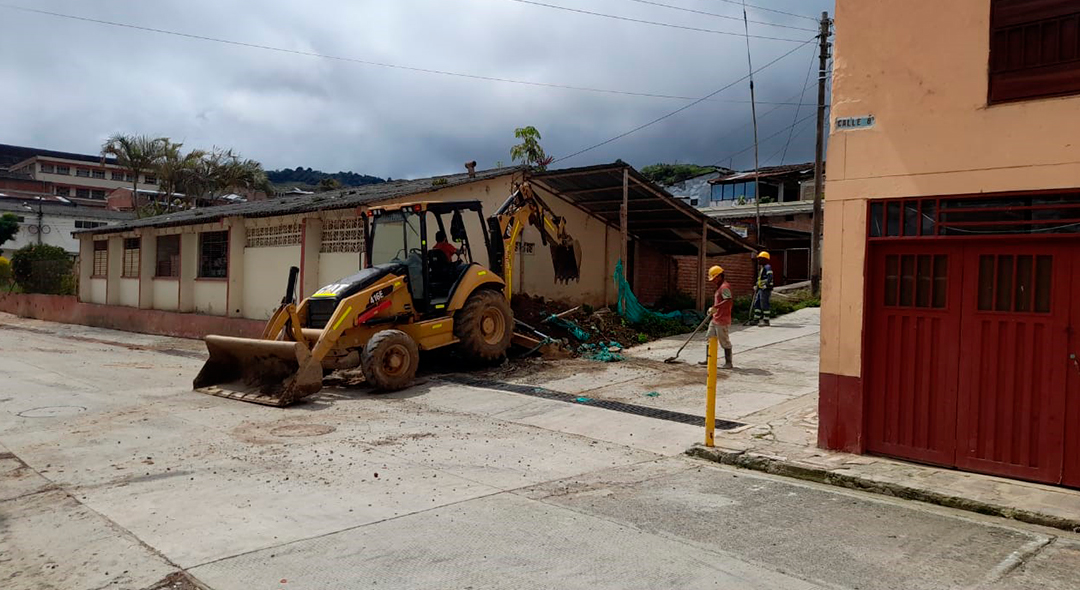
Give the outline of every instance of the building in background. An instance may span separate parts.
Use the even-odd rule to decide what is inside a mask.
[[[1080,212],[1080,4],[1074,0],[953,0],[945,11],[939,1],[838,0],[831,118],[829,204],[825,215],[819,444],[827,448],[878,454],[1009,477],[1080,487]]]
[[[710,198],[711,188],[709,182],[724,175],[732,173],[732,171],[725,168],[715,170],[698,175],[664,187],[670,194],[692,206],[699,207],[707,206]]]
[[[74,257],[79,253],[79,241],[71,234],[77,230],[91,229],[133,219],[134,215],[129,212],[110,211],[99,207],[76,206],[55,200],[50,200],[48,195],[37,196],[0,189],[0,215],[7,213],[15,215],[19,222],[19,230],[15,237],[0,245],[0,253],[9,260],[15,250],[30,244],[44,244],[61,247]]]
[[[0,144],[0,170],[40,183],[42,191],[68,199],[79,205],[106,207],[108,193],[117,188],[131,188],[134,178],[110,158],[104,160],[98,156]],[[140,190],[157,191],[158,182],[153,173],[141,175],[138,181]]]

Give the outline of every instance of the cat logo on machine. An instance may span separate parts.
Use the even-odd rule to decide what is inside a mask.
[[[393,286],[387,286],[373,293],[370,297],[369,301],[369,305],[375,305],[379,303],[393,292]]]

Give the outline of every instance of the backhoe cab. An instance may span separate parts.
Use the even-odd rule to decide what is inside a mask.
[[[275,406],[286,406],[321,389],[324,370],[360,367],[367,381],[379,390],[397,390],[410,385],[419,364],[419,352],[455,344],[467,359],[490,362],[502,358],[512,341],[514,321],[509,303],[514,245],[526,221],[539,228],[545,243],[551,245],[557,280],[573,280],[579,276],[580,248],[566,233],[564,220],[553,213],[525,184],[519,187],[485,225],[480,201],[409,203],[362,209],[366,234],[365,269],[326,286],[296,306],[294,293],[298,268],[291,269],[285,296],[259,340],[208,335],[205,340],[211,356],[192,384],[200,392]],[[479,263],[473,256],[478,249],[485,253],[498,274]]]

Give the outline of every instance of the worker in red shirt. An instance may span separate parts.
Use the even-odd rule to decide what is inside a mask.
[[[436,243],[434,248],[442,252],[446,257],[446,262],[451,262],[457,253],[457,248],[447,241],[445,232],[440,230],[436,234]]]
[[[720,347],[724,350],[725,362],[721,369],[733,369],[733,352],[730,337],[730,328],[732,321],[733,298],[730,286],[725,280],[724,271],[720,266],[712,266],[708,272],[708,281],[716,287],[713,306],[709,308],[708,312],[712,317],[707,333],[707,339],[716,338]],[[705,361],[699,364],[707,364],[708,356]]]

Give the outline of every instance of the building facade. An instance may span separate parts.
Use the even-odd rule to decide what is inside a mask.
[[[1080,484],[1080,263],[1080,4],[1073,0],[953,0],[946,11],[938,1],[838,0],[828,185],[829,205],[825,214],[819,444],[827,448],[880,454],[986,473],[1076,487]]]
[[[113,159],[103,159],[99,156],[26,148],[18,146],[0,145],[0,155],[6,155],[8,170],[12,173],[42,183],[45,192],[68,199],[75,203],[82,205],[105,207],[108,193],[122,187],[130,189],[134,180],[133,176],[115,163]],[[140,190],[157,191],[158,179],[151,173],[140,175],[138,182]]]
[[[506,168],[489,171],[370,185],[355,189],[188,210],[76,233],[81,242],[79,302],[265,320],[279,304],[290,266],[299,266],[302,297],[360,270],[365,239],[359,207],[402,202],[480,200],[486,216],[495,212],[511,193],[513,181],[523,178],[520,168]],[[589,204],[604,203],[589,191],[577,201],[553,188],[561,171],[550,171],[533,176],[533,187],[557,215],[567,219],[567,232],[579,242],[582,255],[579,281],[557,282],[550,253],[536,228],[525,227],[516,246],[512,292],[601,306],[615,302],[618,293],[612,277],[621,253],[622,237],[617,224]],[[653,285],[653,267],[670,258],[639,235],[633,238],[631,274],[635,288]],[[709,219],[653,186],[663,197],[673,219],[699,231]],[[617,178],[619,189],[626,164],[616,164],[566,172],[571,180]],[[713,229],[714,251],[722,253],[726,247],[745,248],[730,240],[719,227]],[[488,266],[487,252],[473,247],[474,261]],[[630,218],[647,225],[648,219],[635,213],[633,200]],[[650,217],[665,215],[665,211],[650,204]],[[468,232],[475,237],[481,231],[478,218]],[[696,240],[684,245],[696,250]]]
[[[60,247],[74,257],[79,254],[79,241],[72,235],[73,231],[90,229],[118,223],[132,219],[134,214],[126,212],[110,211],[95,207],[83,207],[67,205],[54,201],[40,201],[30,198],[10,198],[6,192],[0,189],[0,215],[7,213],[15,215],[19,223],[19,230],[15,237],[3,243],[0,247],[0,254],[9,259],[16,250],[30,244],[43,244]]]

